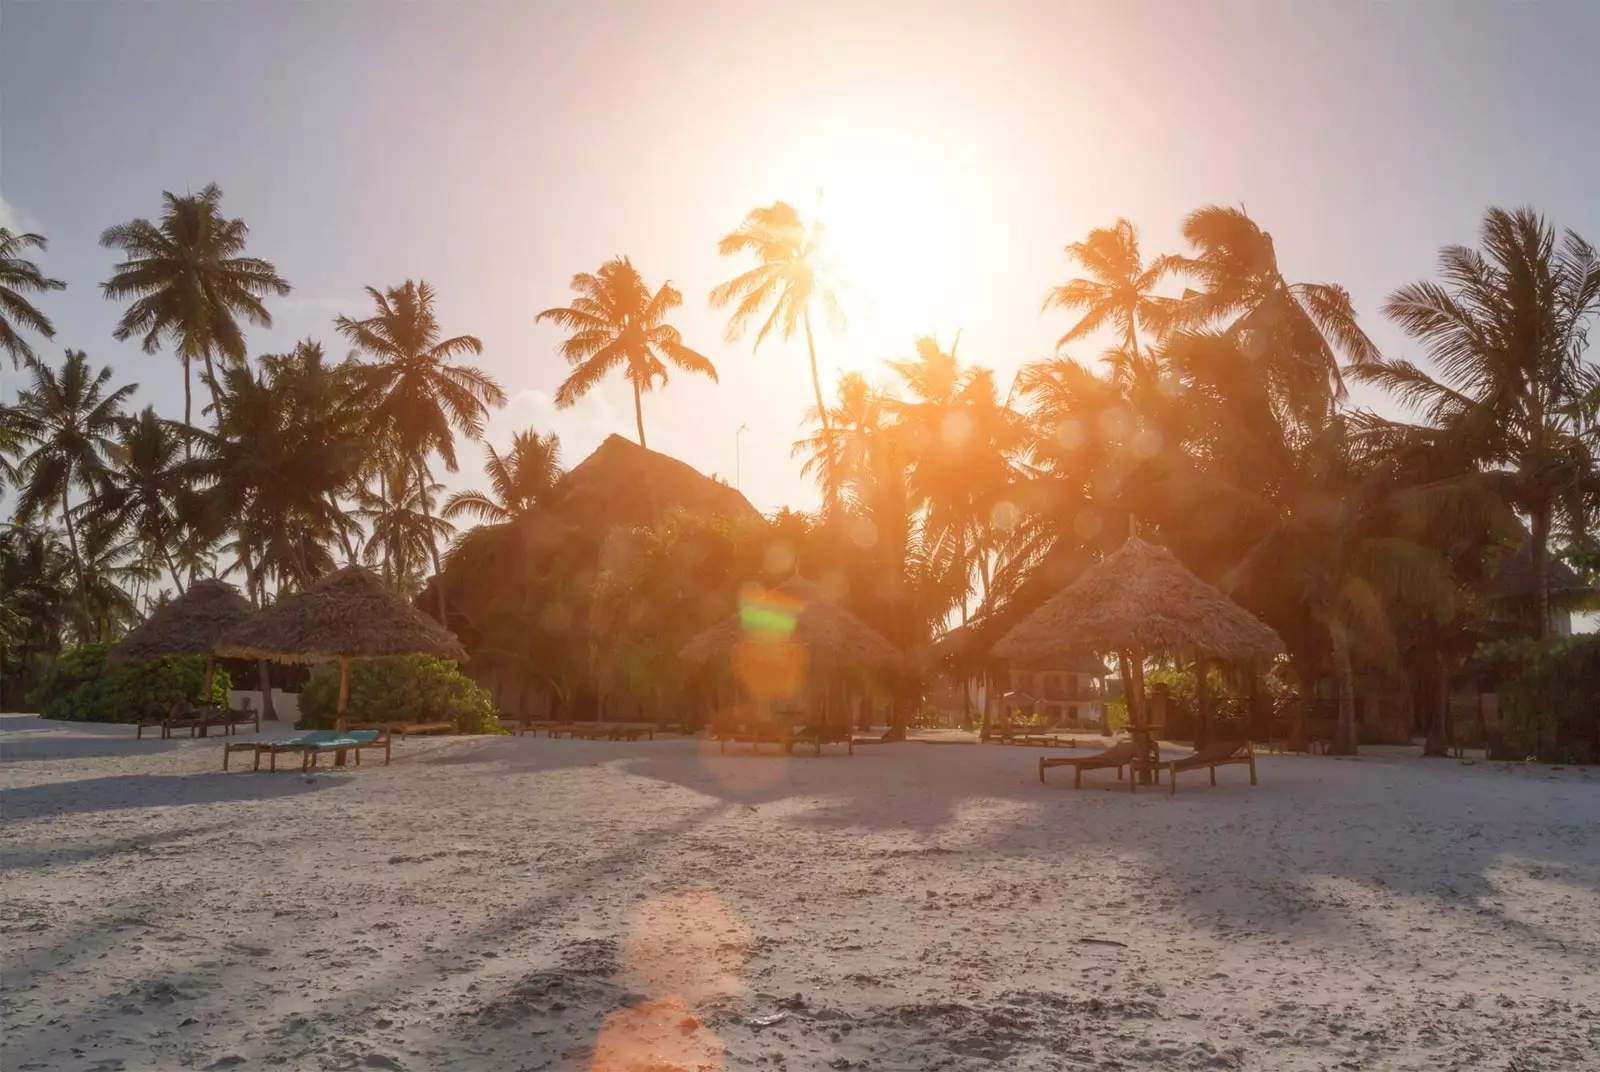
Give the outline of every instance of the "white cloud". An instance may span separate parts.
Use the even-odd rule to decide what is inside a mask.
[[[0,227],[15,232],[22,231],[21,212],[0,194]]]

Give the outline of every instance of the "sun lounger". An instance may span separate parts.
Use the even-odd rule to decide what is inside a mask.
[[[745,724],[731,724],[712,728],[711,736],[719,741],[719,751],[725,753],[728,742],[752,744],[752,752],[759,752],[760,744],[771,743],[788,751],[792,735],[790,726],[773,722],[753,722]]]
[[[1044,783],[1044,773],[1049,768],[1059,766],[1072,766],[1075,772],[1075,788],[1081,788],[1082,773],[1087,770],[1116,768],[1119,781],[1123,776],[1123,768],[1132,766],[1138,762],[1139,750],[1135,742],[1125,741],[1095,755],[1076,757],[1039,757],[1039,780]]]
[[[1257,785],[1257,780],[1253,748],[1250,741],[1217,743],[1198,750],[1192,755],[1166,764],[1169,772],[1169,793],[1176,793],[1176,774],[1180,771],[1209,769],[1211,785],[1216,786],[1216,767],[1238,763],[1248,765],[1251,785]]]
[[[339,739],[343,734],[336,730],[322,731],[313,731],[278,740],[230,743],[225,745],[223,770],[229,769],[229,758],[234,751],[250,751],[254,753],[254,770],[259,770],[262,755],[269,756],[271,771],[276,771],[276,756],[281,753],[300,752],[315,742]]]
[[[786,752],[792,754],[796,745],[808,743],[813,744],[816,756],[821,756],[823,744],[846,743],[848,754],[854,755],[854,742],[852,730],[848,726],[834,725],[808,725],[792,733],[785,743]]]
[[[416,722],[400,722],[364,721],[347,723],[343,728],[347,731],[384,730],[401,737],[437,734],[454,734],[458,726],[452,721]]]
[[[355,765],[360,766],[362,750],[382,748],[385,754],[385,765],[389,765],[392,754],[392,734],[387,730],[361,730],[342,733],[332,740],[320,740],[306,743],[302,748],[303,770],[307,771],[315,767],[318,756],[325,752],[334,752],[336,765],[343,765],[344,757],[347,753],[354,753]]]

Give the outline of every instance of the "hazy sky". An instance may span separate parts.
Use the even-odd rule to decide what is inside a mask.
[[[490,424],[494,443],[529,425],[559,431],[574,463],[611,431],[633,435],[631,400],[619,380],[571,412],[555,413],[549,397],[565,373],[554,328],[534,326],[537,311],[567,301],[569,276],[626,253],[653,283],[671,278],[687,298],[675,324],[719,366],[721,386],[683,377],[644,402],[650,445],[733,480],[736,429],[744,422],[742,488],[760,508],[816,501],[789,455],[810,391],[802,346],[728,344],[704,294],[740,267],[716,256],[715,243],[752,206],[783,197],[810,205],[820,184],[848,269],[877,307],[842,338],[819,338],[825,378],[909,351],[913,331],[962,332],[961,355],[1011,375],[1021,362],[1047,355],[1069,319],[1037,311],[1045,288],[1070,276],[1060,247],[1121,214],[1140,226],[1148,253],[1177,249],[1180,217],[1206,202],[1241,203],[1271,233],[1290,279],[1343,282],[1386,352],[1414,355],[1376,313],[1384,294],[1431,271],[1440,244],[1472,241],[1486,205],[1526,203],[1600,241],[1600,133],[1594,65],[1600,52],[1600,3],[1186,3],[787,4],[639,3],[136,3],[0,0],[0,214],[52,240],[43,266],[71,286],[40,301],[67,344],[141,384],[139,401],[182,415],[177,361],[109,338],[119,310],[97,294],[114,260],[95,240],[106,224],[158,213],[160,192],[221,184],[227,211],[251,224],[251,251],[274,261],[296,292],[272,305],[275,328],[251,334],[251,353],[280,351],[309,334],[341,353],[330,319],[367,310],[361,287],[424,277],[437,287],[444,330],[482,336],[484,364],[514,399]],[[478,480],[476,451],[465,454],[461,480]],[[13,396],[18,376],[5,367],[0,397]]]

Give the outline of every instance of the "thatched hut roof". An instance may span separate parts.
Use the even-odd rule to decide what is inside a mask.
[[[937,661],[948,669],[957,671],[976,666],[989,660],[984,627],[989,624],[987,619],[974,619],[971,623],[950,629],[934,641],[933,653]],[[1076,652],[1066,652],[1054,655],[1045,663],[1017,664],[1016,669],[1035,671],[1048,671],[1105,677],[1108,673],[1106,665],[1089,650],[1083,649]]]
[[[902,667],[902,658],[889,641],[826,595],[822,587],[801,578],[794,578],[777,587],[770,613],[776,616],[793,615],[791,635],[806,652],[812,665],[824,668],[856,667],[894,671]],[[705,662],[729,654],[750,634],[749,606],[695,636],[681,651],[681,657],[694,662]]]
[[[758,512],[735,488],[705,476],[685,462],[646,448],[613,433],[583,461],[565,475],[555,490],[551,511],[569,523],[585,529],[601,541],[613,527],[652,524],[673,508],[692,514],[733,517],[758,517]]]
[[[1232,659],[1283,651],[1283,642],[1274,630],[1184,568],[1169,551],[1131,536],[1122,546],[1039,607],[996,644],[992,654],[1018,664],[1041,665],[1085,649],[1102,652],[1130,649],[1184,651]]]
[[[387,589],[371,571],[352,564],[327,575],[302,592],[285,597],[234,629],[217,648],[217,654],[229,657],[267,658],[285,662],[323,662],[341,659],[426,654],[461,660],[466,654],[453,634]]]
[[[141,660],[163,656],[210,655],[219,641],[254,614],[256,610],[233,587],[220,580],[204,579],[191,585],[189,589],[152,613],[149,619],[132,631],[110,650],[113,661]]]

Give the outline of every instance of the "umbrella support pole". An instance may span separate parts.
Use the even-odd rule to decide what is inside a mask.
[[[350,684],[350,658],[340,658],[340,680],[335,727],[339,732],[344,732],[347,724],[348,707]],[[335,752],[335,767],[345,766],[346,753],[342,750]]]

